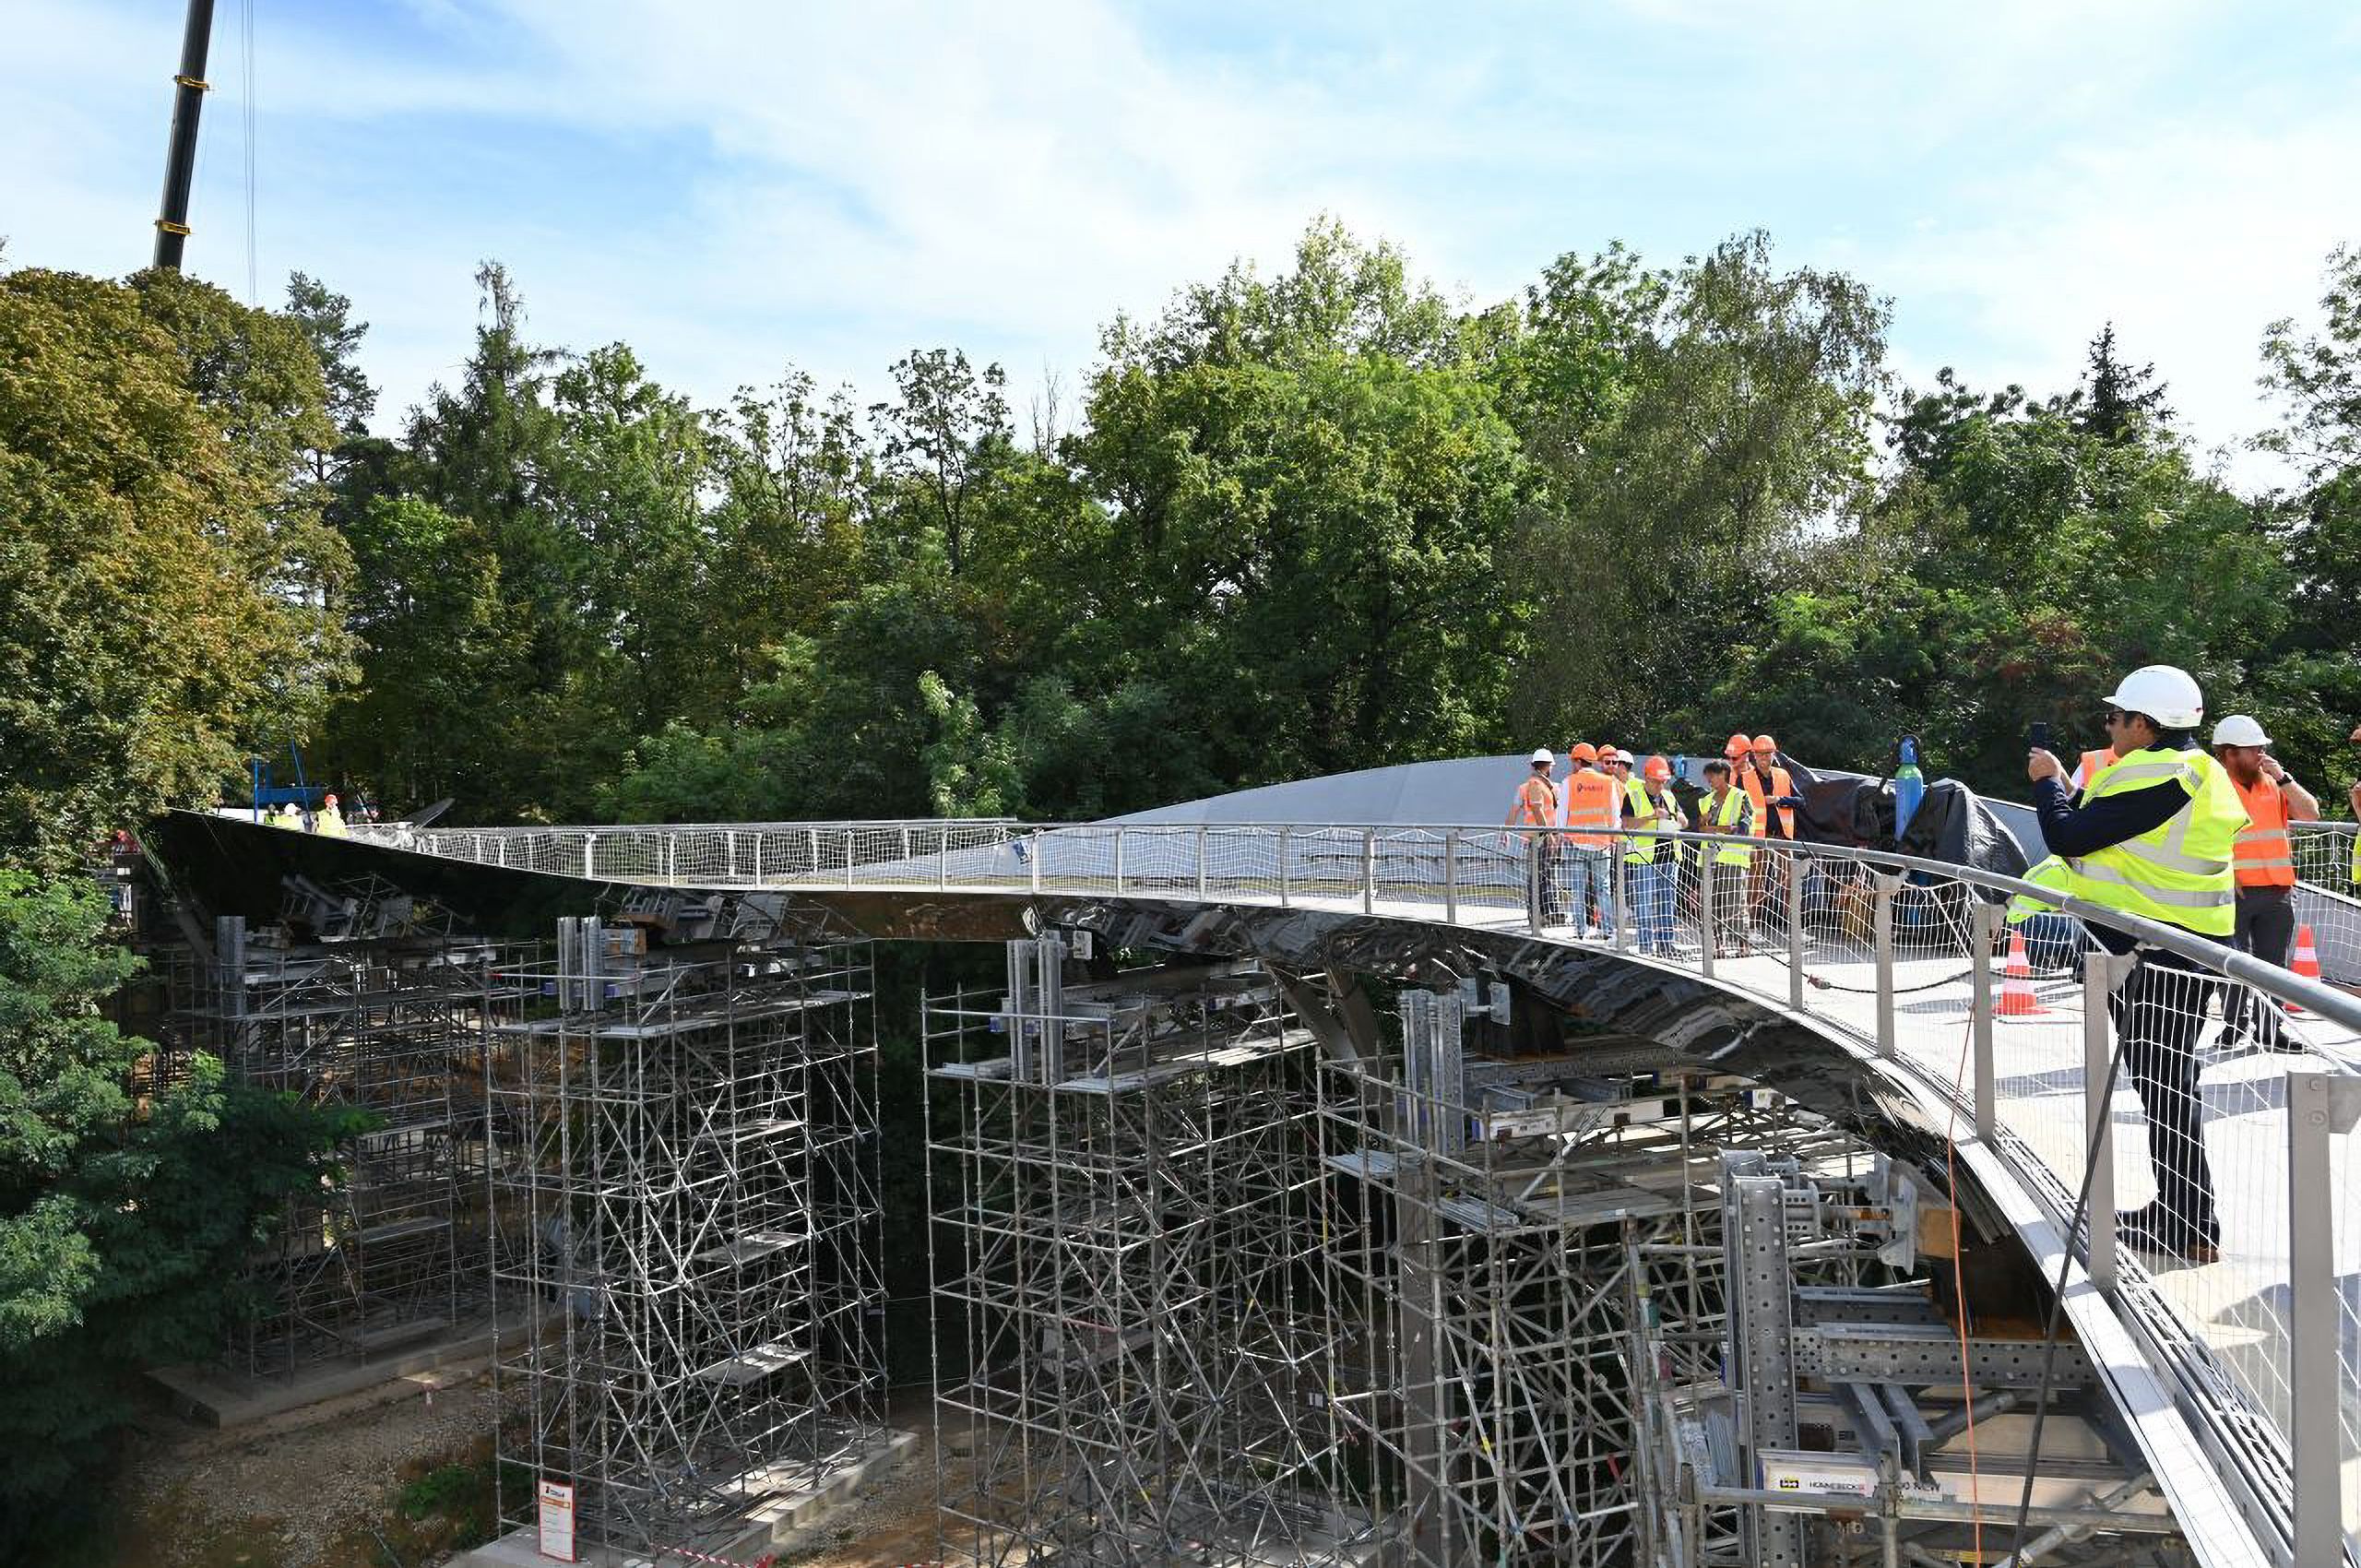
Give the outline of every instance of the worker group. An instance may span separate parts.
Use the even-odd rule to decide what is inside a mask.
[[[2010,924],[2082,914],[2070,950],[2115,956],[2108,1004],[2120,1065],[2144,1108],[2155,1199],[2117,1217],[2118,1238],[2153,1256],[2191,1265],[2215,1262],[2221,1235],[2203,1135],[2200,1038],[2216,1017],[2225,1049],[2295,1050],[2279,1006],[2225,979],[2217,951],[2233,947],[2286,969],[2296,935],[2297,868],[2290,824],[2319,820],[2319,802],[2271,753],[2272,739],[2251,715],[2225,717],[2201,743],[2203,706],[2198,683],[2184,671],[2158,664],[2131,671],[2102,702],[2107,745],[2082,754],[2072,770],[2047,748],[2028,742],[2027,771],[2045,855],[2023,874],[2035,890],[2009,900]],[[1691,913],[1703,951],[1742,954],[1786,920],[1787,878],[1842,867],[1756,851],[1763,840],[1795,837],[1801,799],[1773,736],[1738,734],[1703,769],[1703,790],[1684,808],[1667,759],[1584,743],[1572,747],[1568,775],[1558,780],[1551,750],[1534,751],[1505,826],[1521,831],[1536,919],[1573,927],[1576,941],[1607,939],[1628,924],[1643,954],[1675,955],[1675,906]],[[2361,844],[2341,870],[2361,884]],[[2351,798],[2361,817],[2361,781]]]
[[[1692,814],[1676,790],[1674,764],[1659,754],[1642,762],[1627,750],[1579,742],[1569,748],[1569,770],[1562,781],[1555,778],[1556,754],[1547,747],[1534,752],[1504,826],[1528,830],[1531,897],[1546,921],[1572,925],[1577,941],[1611,939],[1626,912],[1640,952],[1668,956],[1677,954],[1676,907],[1692,909],[1703,943],[1716,952],[1744,953],[1767,917],[1766,901],[1786,874],[1775,859],[1756,860],[1754,839],[1795,837],[1799,797],[1773,735],[1730,736],[1722,756],[1705,761]],[[1702,844],[1671,837],[1691,832],[1720,841]]]

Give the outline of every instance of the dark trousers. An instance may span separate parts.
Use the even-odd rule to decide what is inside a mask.
[[[2197,1038],[2206,1017],[2210,992],[2221,982],[2214,977],[2158,963],[2145,956],[2113,999],[2111,1007],[2121,1042],[2124,1066],[2147,1115],[2149,1149],[2160,1206],[2167,1221],[2167,1243],[2219,1241],[2213,1185],[2202,1139],[2202,1104],[2198,1085]]]
[[[1543,830],[1527,828],[1518,836],[1521,849],[1527,857],[1528,897],[1534,906],[1538,908],[1545,921],[1557,920],[1561,910],[1560,867],[1560,849],[1554,837]]]
[[[2289,961],[2296,922],[2290,886],[2240,886],[2236,889],[2234,946],[2270,963],[2285,968]],[[2242,987],[2232,987],[2225,1001],[2225,1022],[2231,1037],[2250,1032],[2260,1045],[2268,1048],[2277,1045],[2280,1032],[2279,1010],[2272,1002]]]

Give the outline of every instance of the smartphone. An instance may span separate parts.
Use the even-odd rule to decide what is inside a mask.
[[[2030,725],[2027,733],[2027,751],[2048,750],[2051,744],[2050,727],[2047,721],[2036,721]]]

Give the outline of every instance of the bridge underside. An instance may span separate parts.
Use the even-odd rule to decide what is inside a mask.
[[[1405,1071],[1404,1028],[1390,1001],[1395,989],[1504,997],[1507,1017],[1468,1020],[1469,1047],[1502,1060],[1549,1060],[1631,1084],[1748,1081],[1772,1089],[1801,1114],[1909,1170],[1939,1176],[1955,1204],[1964,1245],[2004,1277],[2027,1317],[2038,1318],[2063,1248],[2057,1228],[2003,1160],[1963,1134],[1958,1105],[1863,1047],[1859,1030],[1830,1010],[1794,1013],[1755,994],[1607,948],[1537,936],[1513,924],[1461,925],[1380,910],[1200,900],[1187,889],[1090,893],[908,888],[714,888],[553,876],[253,826],[228,818],[174,814],[152,837],[185,891],[210,910],[270,918],[283,909],[290,878],[325,888],[378,877],[447,915],[451,927],[492,939],[542,938],[559,919],[708,895],[750,911],[777,942],[819,945],[870,941],[1021,943],[1044,934],[1087,939],[1103,951],[1166,955],[1169,964],[1247,960],[1271,978],[1287,1012],[1315,1047],[1347,1099],[1374,1103]],[[2266,1562],[2224,1497],[2219,1469],[2135,1342],[2096,1293],[2079,1288],[2065,1301],[2069,1340],[2080,1336],[2067,1393],[2088,1388],[2090,1427],[2137,1472],[2153,1472],[2178,1507],[2193,1498],[2215,1523],[2191,1544],[2206,1562]],[[1565,1546],[1533,1561],[1822,1561],[1789,1555],[1801,1529],[1751,1500],[1724,1465],[1722,1511],[1690,1498],[1694,1538],[1684,1543],[1629,1526],[1586,1538],[1620,1543],[1576,1559]],[[1720,1249],[1744,1227],[1734,1207],[1705,1235],[1626,1218],[1620,1229],[1554,1243],[1550,1257],[1596,1254],[1584,1269],[1631,1289],[1660,1283],[1664,1258]],[[2104,1511],[2094,1504],[2043,1513],[2059,1535],[2047,1561],[2151,1561],[2153,1523],[2084,1545]],[[1388,1217],[1359,1228],[1357,1258],[1364,1292],[1382,1292],[1370,1246],[1400,1260],[1399,1193],[1381,1203]],[[1657,1386],[1655,1418],[1636,1392],[1626,1413],[1635,1451],[1650,1439],[1642,1429],[1677,1407],[1702,1422],[1695,1390]],[[1405,1477],[1423,1473],[1415,1424],[1364,1431]],[[1489,1238],[1466,1266],[1538,1279],[1533,1254]],[[1524,1562],[1460,1520],[1457,1550],[1404,1559],[1444,1563],[1472,1553]],[[1321,1519],[1339,1562],[1364,1561],[1351,1546],[1375,1526],[1331,1512]],[[1103,1532],[1107,1562],[1153,1562],[1134,1536]],[[1721,1333],[1719,1294],[1708,1311],[1691,1299],[1691,1331]],[[1892,1408],[1848,1407],[1836,1430],[1896,1417]],[[1928,1503],[1913,1526],[1924,1541],[1942,1526],[1940,1506]],[[1602,1320],[1560,1325],[1559,1338],[1598,1333]],[[2122,1502],[2136,1506],[2140,1488],[2118,1472]],[[1837,1310],[1781,1300],[1781,1314]],[[2092,1503],[2097,1485],[2052,1497]],[[1394,1503],[1449,1515],[1443,1500]],[[1903,1558],[1893,1544],[1884,1561],[1956,1561],[1952,1556]],[[1624,1060],[1633,1041],[1646,1042],[1645,1062]],[[1659,1473],[1651,1483],[1669,1498],[1676,1480]],[[968,1546],[971,1559],[995,1560],[989,1545]],[[1330,1214],[1322,1233],[1349,1229]],[[1609,1466],[1627,1493],[1637,1481]],[[1585,1350],[1612,1361],[1622,1348]],[[1726,1202],[1743,1182],[1721,1181]],[[1762,1522],[1729,1527],[1722,1515]],[[989,1518],[980,1503],[961,1517]]]

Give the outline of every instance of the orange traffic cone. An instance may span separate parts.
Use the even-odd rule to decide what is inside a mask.
[[[2312,928],[2308,924],[2299,924],[2290,967],[2295,975],[2317,980],[2322,979],[2322,971],[2316,946]],[[2293,1003],[2283,1004],[2285,1012],[2291,1016],[2305,1016],[2305,1010]]]
[[[2312,928],[2308,924],[2298,924],[2291,967],[2294,973],[2299,976],[2315,980],[2322,979],[2322,971],[2316,947]]]
[[[2042,1016],[2048,1012],[2035,992],[2025,942],[2021,932],[2012,932],[2004,970],[2002,991],[1995,1010],[1995,1016],[1999,1017],[2023,1018]]]

